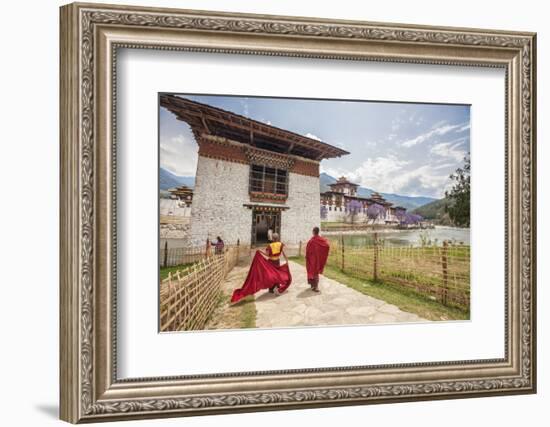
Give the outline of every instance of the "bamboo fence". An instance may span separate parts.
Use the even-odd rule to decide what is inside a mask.
[[[469,310],[470,304],[470,247],[463,245],[452,245],[448,242],[444,242],[442,246],[404,247],[385,246],[377,241],[371,245],[361,247],[347,246],[341,241],[331,241],[331,248],[327,264],[340,270],[358,277],[391,284],[399,286],[436,300],[445,305],[450,305]]]
[[[226,276],[243,256],[248,256],[248,252],[237,246],[226,248],[223,253],[203,257],[190,266],[170,274],[160,283],[160,331],[203,330],[220,301],[221,295],[221,285]]]
[[[169,248],[166,241],[165,245],[160,248],[159,261],[160,267],[162,268],[178,266],[186,266],[204,259],[211,255],[215,255],[216,251],[214,245],[207,249],[206,245],[177,248]],[[243,256],[248,253],[248,246],[242,245],[237,241],[237,244],[231,245],[225,245],[224,250],[225,251],[232,248],[239,248],[240,256]]]

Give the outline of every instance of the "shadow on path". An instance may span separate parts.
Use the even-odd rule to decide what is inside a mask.
[[[273,293],[271,293],[266,290],[259,296],[254,300],[257,302],[261,302],[265,300],[271,300],[279,297],[279,296]]]
[[[295,296],[298,298],[308,298],[321,296],[319,295],[322,293],[318,292],[314,292],[309,288],[303,290]]]

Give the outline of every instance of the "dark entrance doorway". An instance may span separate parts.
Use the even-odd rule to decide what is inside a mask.
[[[281,211],[270,211],[254,208],[252,214],[252,245],[268,244],[268,230],[271,229],[274,233],[278,233],[280,237]]]

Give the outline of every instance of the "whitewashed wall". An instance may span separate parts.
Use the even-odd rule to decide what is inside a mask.
[[[373,220],[368,218],[366,214],[362,212],[356,215],[355,219],[355,223],[359,223],[358,224],[367,222],[370,224],[384,224],[388,221],[397,221],[396,217],[387,210],[385,216],[382,217],[373,222]],[[328,222],[349,222],[350,218],[343,208],[341,211],[333,206],[332,210],[328,210],[327,206],[327,213],[326,218],[321,221]]]
[[[242,164],[207,158],[199,155],[192,208],[191,229],[191,245],[203,245],[207,238],[212,240],[219,235],[228,244],[235,244],[239,238],[242,244],[250,244],[252,215],[250,210],[242,205],[249,202],[248,186],[249,176],[249,166]]]
[[[288,245],[294,245],[299,243],[300,241],[305,242],[311,237],[313,227],[320,226],[319,184],[319,178],[290,173],[289,176],[289,193],[286,205],[290,208],[283,212],[281,218],[281,238],[284,243]]]

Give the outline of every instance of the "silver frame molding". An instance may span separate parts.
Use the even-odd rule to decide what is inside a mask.
[[[60,265],[60,418],[73,423],[130,419],[335,406],[536,392],[536,126],[535,105],[536,35],[532,33],[348,21],[75,3],[60,8],[60,136],[61,140]],[[503,359],[331,368],[119,380],[116,371],[116,53],[118,48],[182,50],[233,54],[270,55],[350,60],[498,67],[506,70],[506,86],[503,91],[506,101],[506,191],[505,260],[505,355]]]

